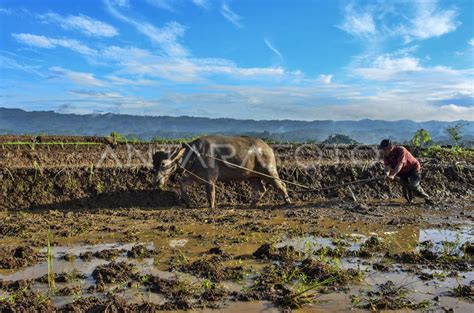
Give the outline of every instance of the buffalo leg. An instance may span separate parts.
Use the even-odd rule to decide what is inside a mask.
[[[262,198],[266,192],[266,189],[261,179],[257,178],[251,178],[249,181],[251,186],[253,190],[253,198],[251,204],[252,205],[257,205],[258,203]]]
[[[180,185],[180,195],[181,199],[186,206],[187,208],[191,207],[191,201],[188,194],[187,195],[186,187],[190,185],[193,182],[191,178],[187,176],[188,177],[184,177]]]
[[[276,173],[272,173],[273,179],[271,179],[271,182],[274,187],[282,193],[285,199],[285,203],[290,204],[291,204],[291,201],[288,195],[288,194],[285,183],[282,182],[279,178],[278,174]]]
[[[206,189],[208,202],[209,206],[211,209],[215,209],[215,184],[206,184]]]

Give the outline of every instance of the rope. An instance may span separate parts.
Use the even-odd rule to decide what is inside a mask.
[[[227,164],[234,167],[238,168],[269,178],[273,179],[277,179],[288,184],[300,187],[307,190],[292,190],[288,189],[288,191],[297,192],[311,192],[322,191],[347,186],[379,180],[385,179],[385,176],[381,176],[373,178],[363,179],[341,184],[326,187],[318,188],[312,188],[308,186],[297,183],[269,175],[247,168],[227,161],[211,155],[206,154],[202,154],[196,151],[188,144],[184,143],[189,149],[198,155],[203,155],[209,157]],[[191,172],[186,169],[180,165],[180,167],[192,175],[209,184],[213,184],[205,180]]]
[[[178,162],[178,166],[186,173],[187,173],[201,181],[212,186],[213,186],[221,191],[225,190],[224,189],[219,187],[215,184],[209,181],[208,181],[194,173],[188,170],[182,166]],[[246,198],[247,199],[253,199],[253,197],[250,197],[234,191],[229,190],[226,192],[229,192],[235,195]]]
[[[227,164],[234,167],[246,170],[247,171],[269,178],[273,179],[277,179],[288,184],[289,184],[303,188],[307,189],[311,189],[311,187],[310,187],[293,182],[276,177],[256,171],[224,160],[217,157],[206,154],[202,154],[194,150],[189,144],[185,143],[184,144],[188,147],[192,150],[192,151],[198,155],[203,155],[209,157]]]
[[[292,190],[295,192],[307,192],[322,191],[337,188],[347,186],[374,181],[381,180],[385,179],[386,178],[383,176],[372,178],[357,180],[341,184],[326,187],[310,189],[306,190]]]

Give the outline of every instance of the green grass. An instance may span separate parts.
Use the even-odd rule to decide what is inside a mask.
[[[429,147],[422,150],[421,153],[421,157],[428,157],[442,159],[474,159],[474,150],[468,148],[464,148],[457,146],[450,148],[445,148],[438,145],[434,145]]]
[[[54,292],[56,288],[55,283],[54,273],[53,264],[53,257],[51,249],[52,233],[50,229],[49,228],[47,235],[47,255],[48,275],[48,288],[50,292]]]

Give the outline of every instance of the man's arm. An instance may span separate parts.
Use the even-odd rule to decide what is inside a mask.
[[[390,166],[385,164],[384,170],[385,176],[388,176],[386,177],[390,176],[391,168]]]
[[[400,171],[403,167],[406,162],[406,153],[407,151],[403,148],[397,150],[398,157],[397,158],[397,166],[392,170],[388,176],[389,179],[395,179],[395,177]]]
[[[405,163],[402,162],[398,163],[396,167],[390,172],[389,177],[392,179],[394,179],[397,174],[399,173],[402,168],[404,164]]]

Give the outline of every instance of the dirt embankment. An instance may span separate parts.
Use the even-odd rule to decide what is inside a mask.
[[[111,141],[108,137],[88,136],[66,136],[44,135],[0,135],[0,143],[24,142],[33,143],[57,142],[68,143],[87,142],[94,143],[92,142],[99,143],[107,143]]]
[[[148,163],[144,163],[135,151],[152,151],[173,148],[169,146],[122,146],[116,148],[106,147],[106,157],[101,156],[102,150],[94,146],[67,147],[63,153],[60,146],[51,146],[50,150],[41,145],[41,150],[29,150],[25,147],[14,149],[10,147],[2,150],[2,166],[0,170],[0,210],[12,210],[41,208],[110,207],[153,207],[179,205],[178,188],[179,176],[172,177],[168,191],[158,190],[155,182],[156,178]],[[339,149],[336,156],[335,150],[287,145],[275,147],[279,162],[280,177],[286,180],[317,188],[334,185],[359,179],[371,178],[382,174],[382,166],[372,148]],[[425,160],[423,185],[427,191],[436,198],[471,198],[474,181],[473,168],[471,163],[441,163],[434,160]],[[218,183],[217,198],[219,205],[232,205],[250,203],[251,188],[245,183]],[[359,199],[400,197],[399,187],[395,184],[390,185],[383,181],[353,186],[353,191]],[[308,193],[290,191],[290,196],[296,201],[311,201],[315,199],[350,196],[347,187],[322,192]],[[193,186],[188,190],[195,205],[201,206],[206,205],[204,187]],[[282,197],[270,189],[263,199],[263,204],[272,205],[282,202]],[[62,165],[57,164],[58,159],[69,160]],[[29,163],[22,166],[6,166],[21,163],[26,163],[25,159]],[[300,188],[289,185],[289,190],[297,190]],[[131,160],[128,166],[126,160]]]
[[[151,157],[157,150],[164,150],[168,151],[175,147],[155,144],[121,144],[117,145],[95,144],[81,144],[77,143],[67,144],[40,144],[2,145],[0,142],[0,167],[15,168],[68,168],[99,167],[121,167],[146,166],[151,164]]]
[[[149,143],[129,144],[123,143],[119,144],[81,143],[64,142],[64,144],[4,144],[0,143],[0,167],[17,168],[30,168],[34,167],[47,168],[52,168],[103,167],[118,167],[151,166],[152,155],[157,151],[171,151],[179,146],[174,144],[161,144]],[[298,163],[305,166],[321,163],[350,162],[358,163],[363,162],[373,162],[379,159],[378,151],[376,146],[363,145],[355,146],[339,146],[304,144],[281,144],[272,146],[278,163],[282,165]]]

